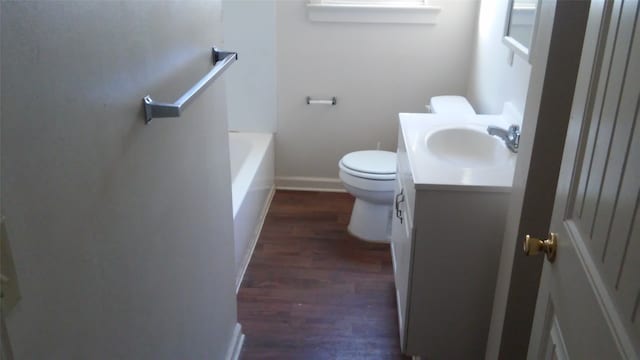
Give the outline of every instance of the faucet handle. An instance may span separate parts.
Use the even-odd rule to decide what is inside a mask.
[[[519,145],[520,135],[520,129],[519,125],[514,124],[509,126],[508,130],[509,136],[508,134],[509,139],[511,142],[514,149],[518,149]]]

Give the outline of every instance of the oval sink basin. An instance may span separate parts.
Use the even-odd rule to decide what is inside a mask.
[[[428,150],[441,161],[447,162],[455,166],[467,168],[486,167],[491,167],[500,165],[510,159],[512,154],[504,144],[503,140],[497,137],[489,135],[486,131],[486,127],[467,125],[458,125],[454,127],[449,127],[437,130],[430,133],[425,136],[425,143]]]

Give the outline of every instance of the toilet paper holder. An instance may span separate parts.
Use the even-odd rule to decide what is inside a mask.
[[[307,96],[306,99],[306,104],[309,105],[328,105],[335,106],[337,102],[337,98],[335,96],[330,99],[313,99],[309,96]]]

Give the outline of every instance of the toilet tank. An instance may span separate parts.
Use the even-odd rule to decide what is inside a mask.
[[[432,113],[443,114],[470,115],[474,115],[476,114],[473,108],[466,98],[462,96],[435,96],[430,99],[429,106]]]

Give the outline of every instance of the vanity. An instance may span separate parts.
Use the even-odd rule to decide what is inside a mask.
[[[507,149],[503,140],[487,134],[487,126],[496,126],[506,129],[511,125],[498,115],[479,115],[465,119],[452,119],[452,115],[401,113],[398,142],[394,216],[392,222],[391,247],[396,287],[401,345],[403,353],[430,359],[479,359],[484,357],[487,335],[489,327],[508,202],[512,184],[516,155]]]

